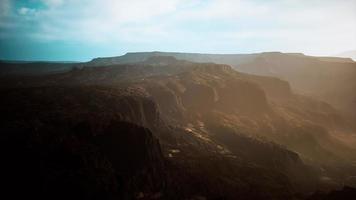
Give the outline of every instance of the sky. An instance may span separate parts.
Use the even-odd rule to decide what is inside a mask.
[[[17,60],[86,61],[96,57],[118,56],[129,52],[152,51],[189,52],[210,53],[250,53],[271,51],[292,52],[300,52],[309,55],[335,55],[345,51],[356,50],[356,0],[0,0],[0,59]]]

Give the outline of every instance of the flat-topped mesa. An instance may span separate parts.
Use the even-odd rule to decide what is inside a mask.
[[[175,57],[171,56],[154,56],[147,58],[144,62],[144,63],[151,64],[166,65],[173,64],[177,64],[182,61],[176,59]]]
[[[228,65],[223,64],[207,63],[197,63],[189,61],[178,59],[177,59],[173,56],[152,56],[148,58],[142,63],[146,64],[158,66],[169,66],[174,67],[181,68],[182,71],[191,70],[199,71],[200,72],[215,73],[228,72],[232,70],[232,67]]]

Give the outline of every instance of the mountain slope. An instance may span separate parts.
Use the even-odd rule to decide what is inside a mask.
[[[230,65],[239,71],[259,75],[276,77],[287,81],[290,83],[293,90],[301,94],[306,94],[315,98],[325,101],[329,103],[341,111],[352,120],[356,119],[356,92],[356,63],[348,58],[324,57],[318,57],[306,56],[302,54],[292,53],[285,53],[273,52],[250,54],[207,54],[185,53],[161,52],[139,52],[137,53],[128,53],[122,56],[107,58],[100,58],[94,59],[85,65],[92,66],[102,66],[114,64],[121,64],[137,62],[141,62],[150,57],[155,56],[172,56],[178,59],[188,60],[194,62],[212,62]]]
[[[112,170],[117,171],[134,170],[129,175],[115,180],[129,189],[114,191],[105,193],[121,195],[127,199],[137,198],[186,199],[192,198],[259,199],[291,199],[305,196],[317,190],[328,190],[340,188],[345,180],[353,176],[356,171],[353,162],[356,156],[351,134],[344,136],[349,143],[340,139],[339,130],[353,132],[352,127],[338,112],[326,103],[294,93],[287,82],[276,78],[245,74],[235,71],[231,66],[211,63],[195,63],[176,59],[172,57],[156,56],[141,62],[97,67],[89,66],[72,70],[67,72],[43,76],[10,77],[6,80],[2,80],[2,93],[4,97],[0,101],[0,108],[2,119],[1,128],[5,131],[3,143],[16,144],[16,136],[26,141],[27,135],[15,134],[13,127],[22,127],[31,135],[29,144],[41,149],[41,145],[31,142],[39,135],[45,144],[51,141],[51,135],[55,135],[54,143],[64,140],[70,143],[68,148],[75,152],[82,147],[77,147],[75,138],[79,138],[85,145],[92,145],[104,154],[113,169],[108,168],[108,177],[112,177]],[[120,159],[125,152],[136,156]],[[122,128],[123,124],[128,123],[137,128]],[[94,173],[93,184],[98,183]],[[39,162],[48,162],[41,157]],[[20,144],[15,148],[22,148],[24,144]],[[27,130],[35,129],[33,133]],[[49,151],[49,155],[56,155]]]

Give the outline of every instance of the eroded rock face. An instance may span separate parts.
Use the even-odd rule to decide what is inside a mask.
[[[352,158],[353,151],[334,141],[328,130],[336,127],[348,130],[347,126],[331,107],[315,100],[293,94],[287,82],[274,78],[247,75],[235,71],[229,66],[210,63],[195,63],[177,60],[171,57],[155,57],[144,62],[93,68],[84,68],[61,74],[39,77],[28,77],[19,84],[15,78],[11,89],[2,89],[5,98],[0,99],[2,121],[1,128],[5,133],[3,139],[5,149],[15,148],[14,154],[21,158],[18,167],[32,160],[38,160],[21,177],[34,170],[33,177],[44,176],[34,186],[49,183],[46,191],[30,188],[34,193],[47,195],[58,192],[57,184],[60,186],[72,181],[74,185],[67,184],[62,195],[68,194],[77,187],[74,197],[96,198],[98,196],[105,198],[187,199],[191,198],[264,199],[293,199],[297,194],[306,195],[325,185],[319,178],[327,179],[334,184],[330,189],[338,188],[338,181],[348,177],[354,170],[346,160]],[[41,169],[47,169],[40,171],[37,163],[45,163]],[[344,159],[339,155],[348,155]],[[16,156],[8,156],[10,160]]]
[[[218,90],[219,95],[219,99],[217,103],[219,108],[225,112],[229,112],[229,110],[236,110],[236,112],[247,113],[260,113],[258,114],[264,113],[268,111],[269,107],[264,91],[257,86],[252,83],[244,81],[236,80],[226,82],[226,86],[220,90]]]
[[[107,158],[110,162],[116,173],[116,177],[118,178],[122,185],[121,191],[128,200],[136,197],[139,195],[152,196],[158,193],[162,193],[166,184],[166,172],[164,159],[161,151],[161,147],[157,138],[153,136],[152,132],[148,129],[127,123],[119,122],[112,122],[108,127],[104,129],[103,133],[93,138],[93,143],[97,145],[99,149]]]
[[[103,125],[107,124],[113,118],[119,121],[126,121],[141,125],[148,126],[157,124],[159,119],[159,114],[155,103],[143,92],[139,88],[121,89],[109,87],[93,86],[76,87],[70,86],[49,86],[51,87],[24,88],[4,90],[1,92],[7,97],[2,100],[2,111],[10,115],[2,117],[8,120],[16,120],[18,116],[28,120],[39,117],[51,121],[68,120],[68,124],[72,120],[76,121],[87,120],[99,128]],[[56,111],[58,115],[54,115],[51,111]],[[14,107],[17,112],[13,111]]]
[[[130,100],[128,105],[123,101],[108,101],[112,98],[99,92],[94,95],[102,102],[96,102],[94,97],[91,103],[87,104],[86,100],[88,88],[50,88],[37,88],[32,90],[18,91],[7,91],[7,96],[1,100],[2,105],[7,105],[0,108],[3,115],[0,128],[1,132],[1,154],[3,159],[2,172],[2,180],[7,184],[7,191],[12,198],[20,198],[29,196],[40,199],[132,199],[141,194],[147,196],[161,192],[166,180],[165,176],[164,161],[159,142],[149,129],[128,122],[124,122],[122,116],[118,115],[117,111],[122,115],[127,111],[125,120],[131,121],[135,120],[141,125],[140,119],[145,118],[146,122],[154,122],[155,118],[149,119],[148,113],[154,116],[154,106],[147,113],[143,112],[131,113],[133,108],[140,110],[142,106]],[[130,107],[126,110],[117,110],[115,104],[121,104]],[[104,107],[109,106],[114,106],[109,111]],[[95,89],[91,87],[90,91],[95,93]],[[19,102],[12,101],[20,97]],[[149,104],[145,107],[153,106]],[[57,101],[52,102],[53,98]]]
[[[251,74],[273,77],[277,77],[289,82],[294,90],[302,94],[306,93],[327,102],[343,112],[346,116],[351,118],[351,120],[355,120],[355,108],[356,68],[356,64],[351,58],[339,58],[317,57],[309,56],[297,53],[289,53],[271,52],[251,54],[208,54],[186,53],[162,52],[139,52],[135,53],[128,53],[122,56],[107,58],[102,58],[94,59],[86,65],[93,66],[103,66],[113,64],[119,64],[141,62],[153,56],[167,56],[189,61],[201,63],[210,62],[229,65],[239,71]]]
[[[31,196],[40,199],[115,199],[120,198],[131,199],[138,193],[153,194],[160,191],[165,180],[164,176],[163,161],[158,141],[152,135],[149,130],[137,126],[129,123],[112,122],[116,125],[111,125],[98,136],[92,138],[76,136],[76,134],[88,134],[80,131],[70,133],[74,128],[67,129],[47,124],[37,127],[29,124],[25,127],[17,127],[6,131],[2,130],[1,148],[3,161],[2,170],[2,180],[6,185],[7,192],[1,195],[7,194],[14,198],[19,198]]]
[[[1,108],[4,117],[1,125],[3,153],[10,152],[5,158],[9,165],[5,165],[6,171],[10,176],[7,180],[25,180],[22,185],[10,184],[11,189],[31,192],[29,196],[35,196],[41,199],[52,198],[56,199],[69,198],[91,199],[96,198],[113,199],[118,198],[129,199],[141,197],[150,198],[164,198],[175,199],[188,198],[201,194],[213,197],[228,197],[233,198],[242,194],[248,199],[253,197],[278,198],[291,197],[293,189],[287,177],[274,170],[269,170],[253,166],[245,166],[244,161],[226,158],[202,148],[205,143],[197,144],[199,140],[173,129],[172,133],[183,147],[177,144],[159,136],[165,142],[164,153],[171,148],[179,148],[179,160],[164,158],[160,145],[149,129],[143,128],[121,120],[136,121],[138,125],[143,116],[149,113],[141,112],[132,112],[133,107],[139,110],[141,104],[135,104],[134,100],[128,101],[120,99],[128,94],[117,89],[115,94],[111,88],[95,87],[64,88],[52,87],[51,89],[45,88],[38,88],[6,91],[6,97],[1,100],[2,105],[7,105]],[[227,180],[223,182],[219,190],[211,190],[232,171],[232,177],[239,180],[237,184]],[[249,172],[247,176],[240,176],[241,171]],[[259,192],[253,193],[245,192],[253,189]],[[210,165],[216,165],[220,170],[213,169]],[[264,194],[270,188],[276,191]],[[92,102],[88,103],[85,99],[90,97]],[[257,180],[259,187],[253,185]],[[122,119],[121,115],[130,116]],[[14,98],[23,100],[15,102]],[[278,187],[285,187],[286,191]],[[139,94],[131,94],[132,97]],[[150,108],[154,111],[156,107]]]
[[[210,87],[206,85],[200,84],[196,84],[192,83],[194,84],[187,85],[185,90],[183,94],[182,95],[182,101],[185,108],[191,111],[202,112],[210,110],[214,105],[215,101],[214,103],[215,96],[213,88]]]
[[[354,120],[355,118],[355,95],[354,91],[356,87],[356,63],[351,60],[347,61],[343,60],[320,58],[301,55],[291,55],[279,53],[264,53],[266,54],[257,55],[255,59],[245,63],[235,64],[231,64],[237,69],[249,73],[260,75],[271,76],[277,77],[282,79],[288,81],[297,92],[307,94],[309,95],[327,102],[344,113],[348,117]]]

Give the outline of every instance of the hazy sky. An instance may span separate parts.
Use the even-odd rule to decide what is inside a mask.
[[[333,55],[345,51],[356,49],[356,0],[0,0],[0,59],[45,60],[88,60],[95,57],[104,56],[114,56],[134,51],[169,51],[215,53],[246,53],[267,51],[300,52],[312,55]]]

